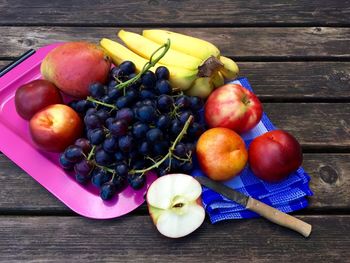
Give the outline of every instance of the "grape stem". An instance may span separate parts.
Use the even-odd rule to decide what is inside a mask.
[[[87,158],[87,161],[91,161],[90,160],[94,154],[96,147],[96,145],[94,145],[90,151]]]
[[[147,168],[140,170],[135,170],[129,171],[133,174],[138,173],[143,174],[151,170],[159,167],[167,158],[171,158],[173,154],[173,152],[176,146],[181,140],[186,133],[189,126],[193,119],[193,117],[194,116],[190,115],[181,131],[176,138],[169,150],[167,154],[160,160]]]
[[[102,102],[93,98],[90,96],[88,96],[86,100],[89,101],[93,102],[100,105],[114,109],[118,109],[117,108],[115,105],[106,103],[104,102]]]
[[[148,62],[146,63],[145,64],[140,72],[134,77],[126,81],[115,86],[116,89],[123,89],[127,87],[135,82],[140,79],[143,74],[151,68],[155,66],[165,54],[166,54],[170,47],[170,39],[167,39],[167,42],[161,46],[155,51],[152,54]],[[154,56],[161,50],[163,49],[162,53],[157,57],[155,59]]]

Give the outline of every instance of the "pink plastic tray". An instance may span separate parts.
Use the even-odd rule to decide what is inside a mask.
[[[141,189],[136,191],[128,187],[116,197],[109,201],[103,201],[99,196],[98,190],[91,186],[86,187],[78,184],[73,177],[61,169],[58,162],[58,155],[37,150],[31,140],[28,130],[28,122],[20,118],[15,110],[14,99],[15,92],[18,87],[32,80],[40,78],[40,66],[41,62],[48,52],[60,44],[54,44],[38,49],[36,53],[27,59],[2,77],[0,79],[0,151],[2,152],[72,210],[79,214],[90,218],[101,219],[114,218],[128,213],[135,209],[143,203],[145,194],[150,184],[156,179],[156,175],[152,173],[147,174],[147,184]]]

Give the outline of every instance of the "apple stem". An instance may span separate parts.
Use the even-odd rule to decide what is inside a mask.
[[[118,109],[115,105],[102,102],[93,98],[90,96],[88,96],[86,100],[89,101],[93,102],[100,105],[114,109],[118,110],[116,109]]]
[[[169,150],[167,154],[160,160],[147,168],[140,170],[131,170],[130,172],[133,174],[140,173],[141,175],[155,168],[158,168],[167,158],[171,158],[173,156],[173,152],[177,144],[183,137],[185,135],[190,124],[193,119],[193,117],[194,116],[190,115],[181,131],[176,138]]]
[[[166,54],[170,47],[170,39],[167,39],[167,42],[161,46],[155,51],[152,54],[148,62],[146,63],[145,64],[140,72],[134,77],[126,81],[115,86],[116,89],[120,89],[125,88],[132,84],[141,78],[142,75],[151,68],[155,66],[165,54]],[[157,52],[163,49],[164,49],[162,53],[157,57],[153,59]]]

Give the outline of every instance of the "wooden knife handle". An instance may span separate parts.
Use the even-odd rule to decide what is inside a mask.
[[[270,206],[251,197],[249,197],[246,208],[253,211],[257,213],[263,217],[275,223],[280,225],[291,229],[298,232],[304,236],[304,237],[308,237],[310,234],[313,227],[309,224],[292,216],[282,212]]]

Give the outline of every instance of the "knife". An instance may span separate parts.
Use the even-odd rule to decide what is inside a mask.
[[[221,194],[227,198],[234,201],[248,209],[255,212],[265,218],[272,222],[277,224],[288,228],[300,233],[305,237],[307,237],[311,234],[312,227],[311,225],[303,221],[292,216],[282,212],[266,204],[251,197],[245,195],[223,184],[217,182],[207,177],[202,176],[194,177],[200,184]]]

